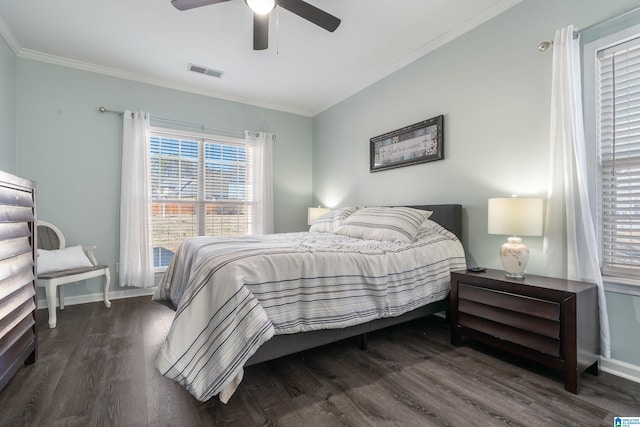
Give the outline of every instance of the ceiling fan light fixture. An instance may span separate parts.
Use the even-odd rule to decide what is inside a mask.
[[[246,3],[253,12],[260,15],[265,15],[271,12],[275,8],[276,4],[276,0],[245,0]]]

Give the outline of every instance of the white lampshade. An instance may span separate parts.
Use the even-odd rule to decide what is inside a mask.
[[[512,197],[510,198],[493,198],[488,200],[488,233],[515,236],[538,236],[542,235],[543,215],[543,200],[539,198],[526,198]]]
[[[309,225],[313,224],[316,220],[329,211],[330,209],[326,208],[316,207],[309,207],[308,210],[308,225]]]
[[[543,200],[538,198],[523,198],[513,197],[509,198],[493,198],[488,200],[488,233],[509,235],[508,241],[500,247],[500,258],[507,277],[514,278],[523,278],[525,268],[528,262],[529,254],[529,249],[518,236],[541,236],[543,231]]]
[[[265,15],[272,11],[276,4],[275,0],[245,0],[245,1],[252,11],[260,15]]]

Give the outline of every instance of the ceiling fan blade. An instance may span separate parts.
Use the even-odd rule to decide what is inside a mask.
[[[208,5],[224,2],[230,0],[171,0],[171,4],[176,8],[182,11]]]
[[[263,15],[259,15],[254,12],[253,31],[253,50],[263,50],[268,48],[269,14]]]
[[[340,19],[302,0],[277,0],[277,4],[287,10],[331,32],[335,31],[342,21]]]

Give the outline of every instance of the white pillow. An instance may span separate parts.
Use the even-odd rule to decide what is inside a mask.
[[[335,233],[358,238],[370,240],[388,241],[409,243],[413,241],[420,228],[423,223],[433,213],[430,211],[421,210],[405,207],[366,207],[359,210],[344,220],[340,226],[336,228]]]
[[[345,219],[362,207],[359,206],[352,207],[346,207],[332,210],[324,214],[315,221],[314,221],[309,230],[311,232],[327,232],[332,233],[342,222]]]
[[[430,234],[434,233],[434,230],[438,230],[443,228],[442,226],[435,222],[429,219],[428,219],[423,222],[416,235],[414,240],[418,240],[425,237]]]
[[[42,274],[78,268],[88,267],[92,267],[93,265],[80,245],[79,245],[56,250],[48,250],[38,249],[37,270],[38,274]]]

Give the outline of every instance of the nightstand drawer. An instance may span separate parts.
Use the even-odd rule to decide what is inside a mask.
[[[555,339],[560,339],[560,322],[532,316],[510,310],[512,308],[507,306],[503,308],[487,305],[468,300],[460,299],[458,305],[458,310],[460,314],[465,313],[480,318],[484,318],[499,323]]]
[[[560,319],[560,304],[552,301],[544,300],[495,290],[459,283],[458,298],[475,302],[490,306],[508,309],[510,311],[558,322]]]
[[[512,343],[556,357],[560,357],[560,340],[537,334],[483,318],[464,313],[459,313],[458,325],[459,325],[491,336]]]

